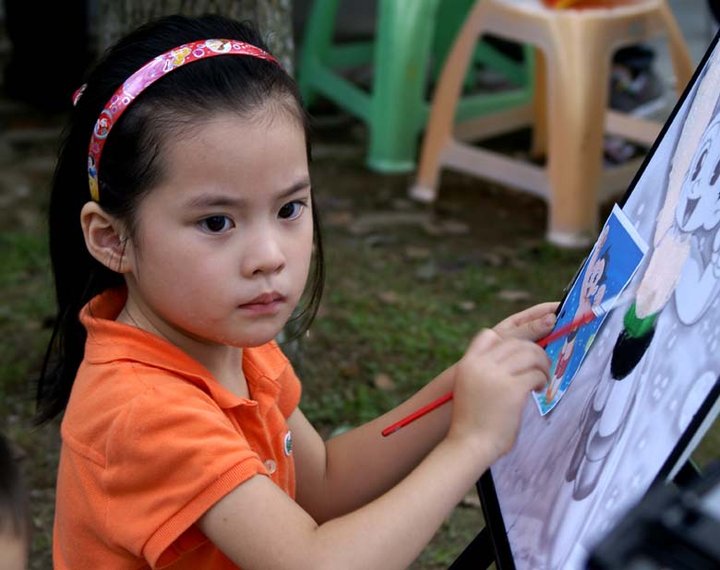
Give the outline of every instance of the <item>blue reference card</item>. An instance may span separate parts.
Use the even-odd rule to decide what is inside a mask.
[[[647,244],[642,238],[619,206],[615,205],[577,278],[559,310],[555,330],[592,312],[596,313],[602,303],[619,297],[637,270],[648,248]],[[588,322],[566,335],[550,343],[545,350],[551,360],[550,379],[541,391],[533,392],[533,397],[542,416],[553,409],[568,389],[609,311],[595,316]]]

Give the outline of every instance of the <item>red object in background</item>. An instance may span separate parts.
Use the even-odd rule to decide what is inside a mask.
[[[596,8],[611,7],[624,4],[629,4],[639,1],[637,0],[542,0],[545,5],[549,7],[558,9],[571,8]]]

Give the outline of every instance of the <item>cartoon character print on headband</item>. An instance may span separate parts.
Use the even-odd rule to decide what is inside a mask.
[[[129,105],[131,101],[141,93],[145,87],[156,79],[177,68],[185,64],[193,52],[191,48],[187,46],[182,46],[167,53],[159,56],[149,62],[124,82],[122,88],[122,93],[113,97],[110,104],[115,103],[116,97],[123,110]],[[116,118],[119,117],[115,105],[111,105],[112,116]]]
[[[88,169],[89,181],[91,196],[95,197],[99,195],[98,180],[97,175],[97,171],[94,158],[92,156],[88,156]]]
[[[221,54],[229,52],[233,43],[228,40],[212,39],[206,41],[205,45],[212,52]]]
[[[110,130],[131,103],[144,89],[169,72],[187,63],[224,54],[232,54],[256,57],[279,65],[274,57],[260,48],[244,42],[219,39],[209,39],[189,43],[159,55],[131,75],[115,92],[101,113],[93,132],[88,151],[88,172],[91,197],[95,202],[99,200],[97,177],[103,146]]]
[[[97,139],[105,139],[107,136],[112,125],[112,116],[108,110],[104,110],[101,114],[95,126],[94,133]]]
[[[192,52],[189,47],[183,47],[172,51],[172,57],[165,60],[164,72],[167,72],[171,70],[184,64],[186,59]]]

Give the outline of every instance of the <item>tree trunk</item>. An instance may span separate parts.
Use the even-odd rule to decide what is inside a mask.
[[[98,5],[98,48],[101,53],[126,33],[151,19],[164,15],[176,13],[188,15],[198,15],[206,13],[218,13],[239,20],[251,20],[256,23],[270,50],[282,63],[285,69],[292,75],[293,71],[294,46],[292,30],[292,0],[107,0],[99,0]]]

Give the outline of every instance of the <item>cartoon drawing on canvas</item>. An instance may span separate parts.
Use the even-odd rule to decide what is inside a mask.
[[[533,402],[526,407],[518,439],[513,450],[494,465],[491,473],[516,568],[584,568],[586,554],[627,508],[644,493],[720,376],[720,78],[719,49],[715,49],[622,209],[650,248],[622,297],[622,301],[605,320],[563,400],[553,412],[541,417]]]
[[[657,221],[650,260],[637,286],[634,299],[624,312],[622,329],[615,342],[610,359],[582,414],[579,437],[565,474],[566,483],[558,494],[545,536],[554,546],[548,560],[552,568],[563,564],[563,553],[573,541],[571,535],[584,529],[559,523],[572,515],[567,511],[593,493],[617,443],[624,431],[636,402],[639,375],[632,374],[647,352],[655,335],[658,318],[673,296],[678,318],[684,325],[697,322],[717,296],[720,272],[720,183],[720,118],[716,96],[720,91],[720,66],[712,65],[698,90],[695,105],[687,118],[674,153],[664,202]],[[564,536],[552,537],[553,532],[563,532]]]

